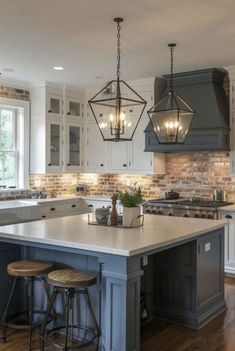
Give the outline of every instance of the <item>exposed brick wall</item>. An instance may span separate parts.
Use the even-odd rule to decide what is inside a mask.
[[[25,100],[29,101],[29,94],[30,94],[28,90],[21,89],[4,86],[0,86],[0,97],[4,97],[16,99]]]
[[[30,178],[30,185],[32,189],[40,189],[44,188],[50,192],[54,190],[59,194],[65,194],[74,193],[76,182],[87,185],[89,195],[100,195],[111,196],[114,191],[122,189],[126,186],[136,182],[142,189],[145,198],[153,198],[163,196],[165,192],[173,189],[180,192],[182,196],[199,196],[205,198],[211,198],[214,189],[222,189],[227,191],[228,198],[235,200],[235,177],[229,176],[229,154],[226,152],[197,152],[193,153],[189,152],[187,153],[167,154],[167,170],[166,175],[117,175],[106,174],[102,175],[94,174],[62,174],[32,175]]]

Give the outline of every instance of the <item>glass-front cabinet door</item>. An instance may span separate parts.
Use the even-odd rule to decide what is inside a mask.
[[[65,114],[67,118],[71,117],[72,118],[77,120],[75,121],[81,121],[83,116],[83,110],[82,112],[83,106],[79,98],[66,97],[66,112]]]
[[[68,171],[78,170],[81,169],[82,165],[81,145],[82,133],[83,132],[82,127],[78,124],[67,123],[65,129],[65,169]]]
[[[48,122],[47,127],[47,167],[48,171],[52,171],[61,170],[63,165],[62,164],[62,123],[56,122]]]
[[[63,99],[62,95],[47,94],[47,110],[48,116],[53,117],[61,117],[61,119],[63,114],[62,107],[63,103]]]

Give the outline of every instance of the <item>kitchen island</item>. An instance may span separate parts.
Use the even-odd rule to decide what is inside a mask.
[[[153,291],[161,303],[155,305],[153,309],[161,318],[165,312],[166,319],[180,322],[195,328],[199,328],[225,309],[223,282],[224,256],[224,231],[227,221],[221,221],[174,217],[156,216],[145,216],[144,227],[129,229],[88,225],[87,215],[78,215],[0,227],[0,252],[2,260],[0,282],[2,287],[1,292],[0,313],[6,300],[10,283],[5,271],[6,264],[16,259],[35,259],[46,260],[80,269],[98,272],[99,280],[96,286],[91,288],[91,296],[95,311],[101,326],[102,334],[100,350],[109,351],[138,351],[140,347],[140,283],[143,272],[142,267],[142,257],[154,258],[151,262],[157,263],[158,267],[152,266],[150,277],[154,280]],[[42,292],[38,289],[36,293],[36,303],[40,303]],[[89,323],[86,318],[86,313],[82,313],[83,323]]]

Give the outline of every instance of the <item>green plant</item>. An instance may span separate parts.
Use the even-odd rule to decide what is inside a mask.
[[[128,188],[131,190],[119,191],[117,194],[117,196],[121,204],[125,207],[136,207],[142,203],[143,203],[144,200],[142,196],[140,188],[136,189],[138,188],[134,187],[136,186]]]

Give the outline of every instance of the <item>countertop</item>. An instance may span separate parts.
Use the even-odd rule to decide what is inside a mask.
[[[110,198],[106,196],[86,196],[78,195],[80,196],[72,195],[62,195],[64,196],[59,196],[55,198],[50,198],[40,199],[42,198],[36,199],[27,199],[27,201],[33,201],[39,203],[44,203],[51,202],[69,200],[75,200],[79,199],[99,201],[110,201],[111,203],[111,198]]]
[[[188,218],[145,215],[145,221],[143,227],[129,229],[121,228],[88,225],[88,214],[63,217],[0,227],[0,238],[8,238],[21,241],[27,241],[33,243],[40,243],[59,246],[112,254],[124,256],[132,256],[138,254],[144,254],[145,252],[196,237],[204,233],[224,227],[229,222],[224,220],[212,220]]]
[[[229,212],[234,212],[235,210],[235,203],[227,206],[219,207],[218,210],[219,211],[225,212],[224,211],[226,212],[231,211]]]

